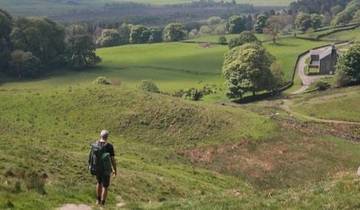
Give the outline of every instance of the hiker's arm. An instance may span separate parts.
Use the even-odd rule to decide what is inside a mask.
[[[117,175],[116,161],[114,156],[111,156],[111,160],[113,169],[114,170],[114,174]]]

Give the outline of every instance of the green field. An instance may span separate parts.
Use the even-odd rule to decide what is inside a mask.
[[[353,30],[344,31],[335,33],[325,37],[323,38],[333,39],[331,40],[348,41],[346,40],[353,41],[360,41],[360,28],[357,28]]]
[[[296,104],[293,107],[293,108],[306,115],[324,119],[354,121],[360,122],[360,108],[358,105],[360,102],[360,93],[359,88],[347,88],[334,91],[329,91],[322,93],[318,93],[309,95],[304,98],[298,99]]]
[[[117,83],[133,88],[137,86],[141,80],[152,80],[157,83],[161,90],[167,92],[173,92],[177,90],[191,88],[195,87],[200,88],[208,84],[215,85],[219,88],[224,90],[224,80],[221,75],[221,71],[224,53],[228,50],[227,46],[213,45],[209,48],[205,48],[199,44],[177,43],[162,43],[158,44],[131,45],[109,48],[98,49],[97,53],[103,60],[99,67],[88,71],[72,72],[67,71],[64,73],[59,72],[42,79],[18,82],[8,82],[2,85],[9,88],[17,87],[21,84],[21,88],[38,89],[45,87],[54,87],[61,86],[65,84],[75,86],[86,83],[89,84],[98,76],[105,76]],[[278,44],[266,43],[264,45],[277,59],[283,70],[287,80],[291,80],[297,55],[310,48],[326,44],[326,42],[316,42],[290,38],[285,38],[280,40]],[[223,98],[225,92],[219,92],[218,98]]]
[[[342,209],[357,206],[360,180],[349,173],[355,170],[360,160],[360,145],[355,145],[342,139],[313,133],[304,134],[295,128],[287,127],[282,119],[274,120],[265,113],[258,114],[245,108],[188,102],[181,99],[166,96],[135,91],[125,87],[113,86],[81,85],[77,87],[70,87],[59,82],[57,88],[44,85],[41,89],[30,90],[22,87],[22,82],[10,87],[0,86],[0,129],[2,133],[0,160],[0,209],[46,210],[55,208],[67,203],[84,203],[92,206],[94,199],[94,180],[86,170],[86,161],[90,143],[97,138],[99,129],[108,128],[111,132],[111,142],[115,145],[120,174],[113,180],[107,209],[115,209],[116,203],[123,201],[128,209],[255,209],[273,208],[320,209],[329,205]],[[276,111],[261,106],[259,110]],[[289,116],[281,114],[284,120]]]
[[[68,203],[82,203],[93,207],[95,179],[87,172],[87,158],[90,144],[98,138],[98,132],[105,128],[111,131],[110,141],[114,144],[119,165],[119,175],[112,182],[107,209],[116,209],[117,203],[125,203],[125,209],[338,209],[356,209],[359,205],[360,178],[354,175],[360,161],[360,145],[350,142],[358,140],[360,127],[354,126],[314,123],[298,119],[281,108],[282,99],[243,105],[225,103],[194,102],[161,94],[153,94],[140,91],[136,88],[140,81],[146,79],[155,81],[163,92],[213,84],[223,88],[224,84],[221,72],[224,53],[228,50],[227,46],[215,45],[206,48],[200,44],[178,43],[130,45],[98,49],[97,53],[103,60],[99,67],[80,71],[64,71],[60,69],[41,79],[20,81],[5,78],[0,86],[0,130],[2,134],[0,141],[0,209],[41,210],[54,209]],[[358,106],[360,97],[358,87],[304,95],[291,100],[291,108],[302,114],[321,118],[360,121]],[[276,57],[287,79],[291,78],[297,55],[305,50],[328,43],[291,38],[281,38],[277,44],[267,42],[263,45]],[[107,86],[96,85],[91,82],[98,76],[106,76],[115,84]],[[224,92],[218,92],[218,98],[224,97]]]

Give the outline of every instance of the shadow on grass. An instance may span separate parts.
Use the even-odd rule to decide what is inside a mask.
[[[47,80],[54,77],[58,77],[62,76],[62,77],[71,75],[75,76],[79,74],[88,73],[96,74],[101,73],[108,74],[106,73],[112,72],[112,68],[110,68],[99,65],[100,66],[92,67],[80,70],[70,69],[66,69],[60,68],[50,72],[48,72],[43,75],[31,78],[18,78],[9,76],[1,75],[0,76],[0,86],[6,83],[23,82],[36,82],[40,81]]]

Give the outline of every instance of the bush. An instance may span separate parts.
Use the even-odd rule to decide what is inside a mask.
[[[202,91],[195,88],[190,88],[192,89],[187,90],[183,96],[186,100],[187,99],[195,101],[199,101],[204,95]]]
[[[154,82],[146,80],[145,80],[141,81],[141,82],[139,86],[139,90],[140,89],[144,91],[156,93],[159,93],[160,91],[156,84]]]
[[[318,81],[315,85],[315,86],[318,90],[323,91],[329,89],[331,86],[328,82],[324,81],[320,81],[322,80]]]
[[[222,45],[226,45],[227,44],[227,40],[225,36],[220,36],[218,40],[218,43]]]
[[[359,84],[360,82],[360,44],[356,44],[353,46],[340,57],[336,67],[336,69],[337,75],[336,73],[337,82],[339,86],[343,86],[355,84]]]
[[[106,77],[100,76],[101,77],[97,77],[94,82],[94,84],[105,85],[110,85],[112,84],[111,81],[109,81]]]

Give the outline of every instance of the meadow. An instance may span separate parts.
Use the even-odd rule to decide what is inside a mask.
[[[212,45],[209,47],[205,47],[201,44],[181,43],[162,43],[156,44],[129,45],[117,47],[97,49],[97,54],[102,58],[102,62],[99,67],[85,71],[73,72],[75,71],[58,71],[42,79],[25,81],[9,81],[3,84],[4,87],[17,87],[21,84],[21,88],[38,89],[45,87],[57,87],[65,85],[75,86],[83,84],[89,84],[99,76],[105,76],[114,81],[130,88],[135,88],[141,80],[152,80],[158,85],[161,91],[172,92],[182,89],[195,88],[200,88],[206,85],[216,85],[220,91],[217,94],[216,99],[224,99],[225,81],[221,75],[221,71],[224,55],[228,50],[227,46],[217,45]],[[264,43],[264,46],[276,57],[277,61],[281,66],[286,80],[290,81],[292,77],[293,71],[297,56],[305,50],[329,43],[320,41],[316,42],[292,38],[281,38],[277,44],[273,44],[269,42]]]
[[[324,119],[351,121],[359,122],[360,116],[360,110],[358,105],[360,102],[360,96],[359,87],[349,88],[328,91],[306,95],[294,101],[297,102],[293,105],[293,109],[297,110],[301,113],[306,115]]]
[[[11,145],[2,140],[0,158],[0,209],[46,210],[56,208],[65,203],[83,203],[92,205],[94,198],[94,180],[86,170],[86,163],[90,143],[96,140],[99,130],[106,128],[111,131],[111,141],[115,146],[119,167],[119,176],[113,180],[107,209],[116,209],[116,203],[125,202],[127,209],[218,209],[309,208],[323,208],[325,203],[338,208],[351,208],[358,205],[357,192],[360,180],[348,172],[355,170],[360,159],[360,145],[348,142],[344,139],[303,132],[283,124],[288,116],[284,114],[277,120],[272,119],[270,115],[257,113],[244,108],[191,102],[158,94],[152,94],[117,86],[82,85],[78,87],[69,87],[65,84],[58,88],[44,88],[37,90],[22,89],[20,84],[17,88],[0,87],[0,129],[3,134],[2,139],[11,139]],[[264,107],[262,110],[274,111]],[[274,195],[268,198],[269,193]]]
[[[357,28],[353,30],[343,31],[335,33],[325,37],[325,38],[329,39],[342,41],[346,40],[353,41],[360,41],[360,27]]]
[[[117,209],[117,203],[125,203],[125,209],[329,209],[356,209],[359,205],[360,178],[354,175],[360,161],[360,144],[352,143],[359,140],[359,126],[324,124],[298,119],[281,108],[282,100],[263,101],[255,104],[239,105],[224,103],[194,102],[161,94],[143,92],[136,88],[141,80],[152,80],[165,92],[213,84],[223,88],[224,83],[221,72],[224,53],[228,50],[227,46],[184,43],[161,43],[154,44],[130,45],[98,49],[97,53],[103,60],[99,67],[80,71],[59,70],[41,79],[17,81],[5,78],[0,85],[0,130],[2,134],[0,142],[0,209],[42,210],[55,209],[66,203],[81,203],[93,206],[95,180],[87,170],[88,146],[97,139],[99,131],[105,128],[111,131],[110,141],[114,144],[120,174],[112,182],[109,199],[106,209]],[[301,95],[291,100],[291,108],[305,115],[328,119],[360,121],[357,108],[360,97],[358,87]],[[276,45],[265,41],[264,46],[276,57],[287,79],[291,79],[297,55],[308,49],[329,43],[324,41],[316,42],[293,38],[281,38]],[[91,83],[97,76],[107,76],[114,84],[105,86]],[[224,98],[224,93],[220,91],[219,96]]]

